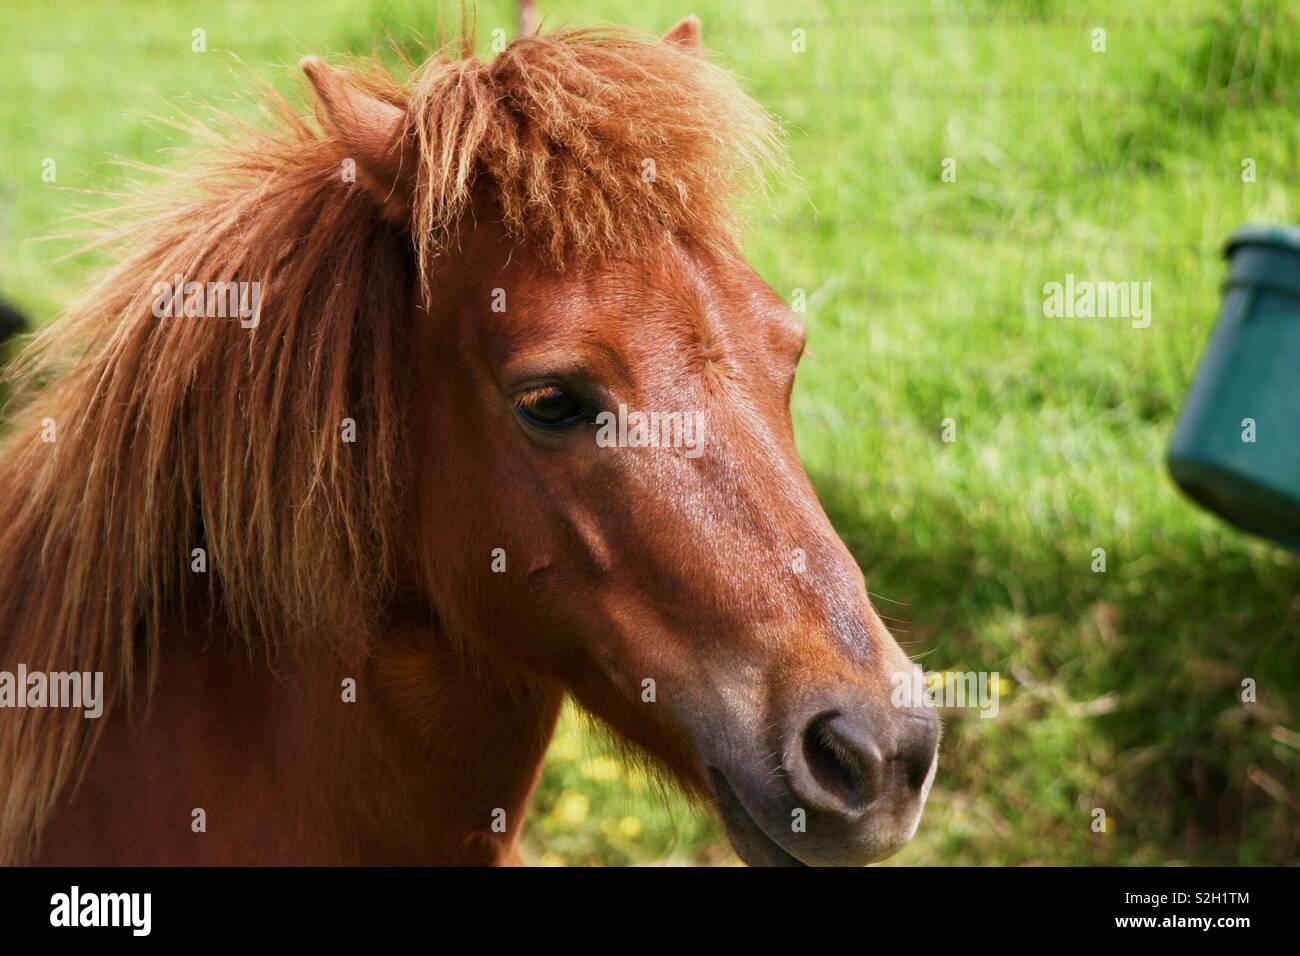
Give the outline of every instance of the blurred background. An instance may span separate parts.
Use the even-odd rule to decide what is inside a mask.
[[[803,296],[810,343],[792,403],[801,452],[830,516],[864,569],[879,610],[926,670],[998,672],[1002,706],[993,720],[967,709],[949,711],[939,775],[917,838],[893,864],[1297,863],[1300,849],[1300,560],[1193,509],[1166,478],[1162,455],[1219,305],[1222,241],[1241,222],[1296,222],[1300,147],[1300,8],[1287,2],[1005,0],[958,2],[822,0],[538,0],[544,28],[608,22],[664,31],[687,12],[702,16],[705,44],[787,128],[794,174],[755,204],[746,250],[760,272],[789,302]],[[292,91],[301,54],[376,51],[393,61],[389,38],[414,54],[459,7],[439,0],[6,0],[0,14],[0,291],[40,326],[53,320],[101,263],[50,235],[140,177],[116,161],[166,162],[184,139],[157,116],[194,117],[210,106],[251,117],[250,75]],[[552,746],[525,840],[530,862],[555,865],[735,863],[718,827],[621,758],[597,730],[569,711]],[[1151,326],[1134,329],[1128,320],[1044,318],[1043,286],[1066,276],[1151,283]],[[517,33],[514,0],[478,3],[480,50],[487,55],[494,28]],[[1244,680],[1255,681],[1256,702],[1242,702]],[[957,441],[941,440],[949,418]]]

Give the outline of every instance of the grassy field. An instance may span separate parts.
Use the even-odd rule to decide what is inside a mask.
[[[1218,307],[1222,240],[1244,221],[1295,221],[1300,210],[1300,7],[1281,3],[1015,2],[926,3],[778,0],[539,0],[548,24],[616,22],[663,30],[688,11],[702,15],[706,43],[787,126],[795,172],[757,211],[747,249],[759,270],[783,296],[806,295],[810,344],[793,402],[802,455],[833,520],[865,570],[879,607],[927,669],[997,671],[1004,682],[999,716],[949,713],[940,773],[920,833],[895,863],[1296,863],[1300,848],[1300,562],[1192,508],[1170,484],[1161,458]],[[248,113],[233,97],[249,71],[288,89],[304,52],[368,51],[381,33],[433,35],[434,0],[302,0],[146,3],[6,0],[0,29],[0,289],[43,322],[53,319],[96,264],[61,242],[34,242],[71,214],[104,202],[82,190],[120,188],[129,177],[111,159],[159,161],[182,140],[150,114],[194,111],[201,102]],[[527,840],[530,859],[549,865],[732,861],[717,828],[628,766],[569,713],[552,748]],[[1044,318],[1042,287],[1067,276],[1152,283],[1152,322]],[[514,34],[510,3],[479,4],[480,38],[499,26]],[[1244,678],[1258,682],[1258,702],[1241,703]],[[206,30],[207,53],[190,52],[193,29]],[[42,181],[43,161],[56,160],[56,183]],[[1096,548],[1106,549],[1106,572],[1092,571]],[[944,419],[952,419],[957,441],[940,440]],[[1242,182],[1245,159],[1254,160],[1255,182]],[[1105,832],[1094,831],[1094,809],[1106,811]],[[941,177],[945,159],[955,160],[955,182]]]

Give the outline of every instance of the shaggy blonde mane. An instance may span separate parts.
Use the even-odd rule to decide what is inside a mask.
[[[348,152],[281,99],[269,102],[269,129],[231,123],[202,133],[193,161],[129,203],[108,243],[120,263],[30,346],[16,366],[21,398],[0,454],[0,670],[104,671],[110,706],[99,722],[68,711],[26,709],[0,713],[0,862],[15,861],[33,847],[42,822],[76,777],[109,711],[142,676],[153,677],[164,631],[215,629],[271,660],[281,647],[363,653],[381,627],[393,590],[410,462],[401,427],[408,392],[407,341],[414,297],[443,266],[456,263],[455,235],[467,216],[490,210],[511,237],[559,270],[575,263],[639,255],[669,237],[716,243],[729,237],[736,190],[772,158],[777,140],[772,122],[721,69],[671,44],[613,29],[520,38],[493,60],[435,55],[406,84],[369,61],[339,65],[352,86],[402,111],[404,141],[414,148],[408,223],[393,222],[361,185],[339,174]],[[154,317],[154,287],[179,275],[196,282],[260,282],[259,324],[245,329],[237,319]],[[206,573],[192,571],[196,548],[206,554]],[[355,444],[341,440],[346,420],[355,422]]]

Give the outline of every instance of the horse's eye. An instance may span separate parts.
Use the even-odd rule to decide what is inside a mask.
[[[584,418],[584,411],[580,403],[558,386],[543,386],[527,391],[514,399],[515,406],[521,416],[532,425],[544,428],[559,428],[574,424]]]

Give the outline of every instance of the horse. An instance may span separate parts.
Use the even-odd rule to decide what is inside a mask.
[[[690,16],[659,38],[611,26],[518,37],[492,60],[476,59],[471,27],[402,79],[374,60],[302,60],[312,111],[269,92],[265,120],[200,125],[195,156],[139,192],[107,239],[117,263],[23,351],[0,471],[0,668],[104,678],[102,715],[52,706],[0,706],[0,862],[52,864],[512,864],[560,706],[569,697],[673,787],[716,812],[737,855],[751,865],[862,865],[894,853],[914,835],[937,767],[940,721],[901,689],[921,675],[871,606],[862,572],[832,527],[797,456],[789,405],[806,331],[740,252],[743,203],[784,163],[780,125],[702,52],[699,20]],[[648,436],[649,412],[699,421],[689,450],[672,428]],[[593,438],[617,407],[622,423]]]

